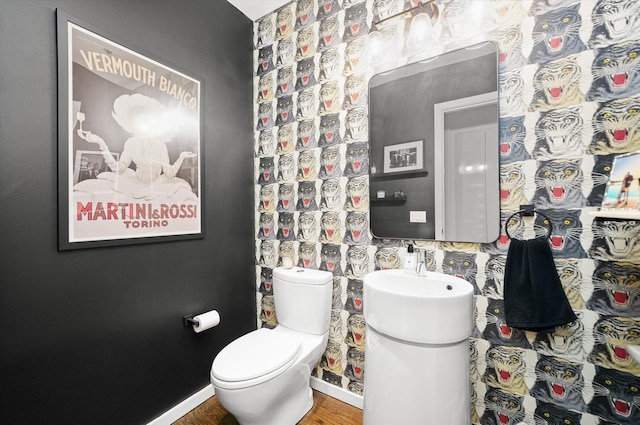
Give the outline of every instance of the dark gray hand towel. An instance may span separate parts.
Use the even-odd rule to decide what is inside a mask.
[[[529,240],[511,239],[506,261],[504,289],[505,317],[508,326],[519,329],[549,333],[554,331],[555,327],[571,322],[577,319],[569,303],[558,276],[552,253],[546,238],[542,237]]]

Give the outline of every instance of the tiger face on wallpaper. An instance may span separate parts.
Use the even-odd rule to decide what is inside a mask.
[[[591,18],[593,25],[592,32],[589,41],[589,45],[593,48],[605,46],[625,41],[637,39],[637,35],[640,31],[640,5],[637,1],[631,0],[598,0],[591,13]]]
[[[592,277],[593,287],[593,291],[587,303],[588,307],[592,310],[604,315],[627,317],[640,317],[640,265],[635,264],[603,261],[596,261],[596,267]]]
[[[571,362],[562,358],[554,357],[549,357],[540,355],[535,367],[536,381],[531,390],[531,394],[539,400],[558,405],[570,410],[581,411],[585,410],[586,404],[582,396],[585,384],[582,372],[583,367],[580,364]]]
[[[551,234],[549,234],[550,246],[555,257],[560,258],[585,258],[587,255],[582,245],[581,239],[583,228],[580,218],[580,210],[551,209],[543,210],[546,216],[537,215],[535,221],[536,234],[548,234],[549,221],[553,227]]]
[[[632,220],[617,220],[597,219],[592,222],[593,241],[589,253],[591,257],[598,260],[611,261],[623,261],[630,262],[634,264],[640,264],[640,221]]]
[[[596,374],[592,384],[594,388],[594,396],[588,404],[588,411],[610,422],[619,424],[628,425],[637,424],[640,420],[640,408],[637,401],[640,390],[640,377],[629,374],[624,372],[596,366]]]
[[[635,151],[640,149],[640,98],[635,97],[631,98],[618,99],[606,102],[600,103],[597,110],[592,119],[592,125],[594,133],[591,141],[587,148],[587,152],[598,155],[617,154]]]
[[[300,0],[296,2],[295,21],[295,25],[294,29],[298,31],[303,28],[307,27],[315,22],[314,5],[314,0]]]
[[[504,72],[519,68],[526,64],[526,59],[522,53],[523,33],[517,25],[498,28],[495,32],[499,46],[499,51],[498,58],[500,71]]]
[[[298,122],[297,131],[297,135],[296,150],[300,151],[317,148],[316,130],[315,121],[313,120],[303,120]]]
[[[585,50],[585,46],[580,38],[579,33],[582,24],[582,20],[579,10],[579,4],[575,4],[568,7],[560,8],[541,15],[536,16],[533,32],[534,47],[529,57],[529,63],[537,63],[549,61]]]
[[[309,59],[313,58],[316,52],[315,39],[315,35],[313,31],[313,27],[308,27],[298,32],[296,40],[297,45],[296,56],[296,60],[301,61],[299,60]],[[311,84],[305,83],[306,86]]]
[[[592,66],[593,83],[590,90],[587,95],[587,100],[594,101],[604,101],[612,99],[622,98],[638,94],[640,90],[640,41],[628,41],[623,43],[595,49],[595,59]]]
[[[500,120],[499,126],[500,136],[500,162],[505,164],[510,162],[523,161],[530,159],[531,157],[525,147],[526,129],[524,125],[524,115],[517,117],[506,117]]]
[[[636,375],[640,375],[640,366],[631,356],[627,350],[627,345],[640,345],[640,321],[632,318],[614,317],[603,316],[594,326],[594,333],[595,343],[592,350],[588,355],[588,359],[591,363],[608,368],[618,370]]]
[[[577,157],[581,155],[583,150],[584,120],[582,117],[582,111],[580,107],[571,107],[573,108],[559,109],[549,111],[541,112],[535,128],[536,142],[532,155],[535,159],[544,160],[549,160],[561,157],[566,158]]]
[[[486,363],[487,367],[481,380],[492,387],[501,388],[508,391],[520,394],[528,394],[528,390],[525,383],[526,364],[523,358],[524,350],[510,347],[493,346],[486,352]]]
[[[582,187],[584,179],[580,160],[571,159],[538,161],[538,169],[535,175],[536,190],[533,198],[533,202],[536,207],[544,209],[561,208],[569,209],[582,207],[586,205],[586,199],[582,192]]]
[[[292,40],[289,36],[288,38],[283,39],[278,42],[277,54],[276,67],[279,68],[286,65],[291,65],[293,61],[294,57],[294,48]]]
[[[395,269],[401,268],[400,257],[396,248],[380,247],[376,253],[374,259],[376,266],[376,270]]]
[[[534,76],[534,96],[529,108],[532,111],[542,111],[566,107],[582,103],[584,100],[584,95],[581,90],[580,85],[580,81],[582,73],[582,69],[578,62],[577,57],[574,56],[570,57],[566,57],[545,63],[537,70]]]
[[[339,66],[340,60],[340,54],[338,48],[334,48],[325,51],[321,54],[319,62],[320,72],[319,77],[319,81],[322,83],[336,79],[339,74],[340,70]]]
[[[312,242],[318,239],[318,222],[315,211],[311,211],[309,212],[302,212],[298,217],[298,228],[297,237],[298,241],[305,242]]]
[[[553,332],[549,333],[537,333],[532,344],[533,347],[538,353],[550,356],[557,356],[570,359],[576,361],[583,361],[586,355],[585,350],[586,341],[589,339],[585,334],[584,324],[580,321],[573,321],[573,322],[555,327]],[[579,312],[576,315],[581,319],[584,317],[583,313]]]
[[[336,276],[343,276],[342,267],[342,254],[340,249],[340,245],[336,244],[323,244],[320,253],[321,259],[320,270],[326,270],[332,272]]]
[[[480,419],[480,423],[484,424],[499,425],[506,424],[511,425],[515,425],[525,419],[525,410],[523,404],[524,396],[505,391],[500,388],[489,388],[485,395],[484,400],[485,410]]]

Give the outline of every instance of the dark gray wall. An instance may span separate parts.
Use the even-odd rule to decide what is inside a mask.
[[[208,374],[213,357],[228,341],[256,327],[254,250],[253,244],[252,23],[230,5],[218,0],[0,0],[0,424],[144,424],[208,384]],[[205,213],[205,239],[57,252],[56,112],[56,7],[204,79]],[[181,324],[182,315],[218,308],[223,319],[219,326],[198,335]]]

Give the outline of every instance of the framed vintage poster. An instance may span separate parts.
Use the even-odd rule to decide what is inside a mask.
[[[59,127],[58,142],[59,250],[111,245],[117,245],[203,237],[203,135],[202,81],[138,49],[127,47],[125,43],[63,12],[58,9],[58,93]]]
[[[411,173],[424,171],[424,140],[420,140],[409,142],[384,146],[383,172],[384,174],[407,173]]]

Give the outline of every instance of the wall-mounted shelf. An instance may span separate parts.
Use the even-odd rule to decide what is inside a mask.
[[[404,179],[418,177],[424,177],[428,176],[429,172],[424,170],[422,171],[414,171],[402,172],[388,173],[380,174],[382,173],[374,174],[370,174],[370,180],[387,180]]]
[[[603,218],[625,219],[634,220],[640,220],[640,210],[622,210],[618,211],[612,210],[600,210],[596,211],[588,211],[589,215],[594,217]]]
[[[370,200],[371,203],[375,203],[398,204],[404,203],[408,200],[406,196],[387,196],[383,198],[373,197]]]

